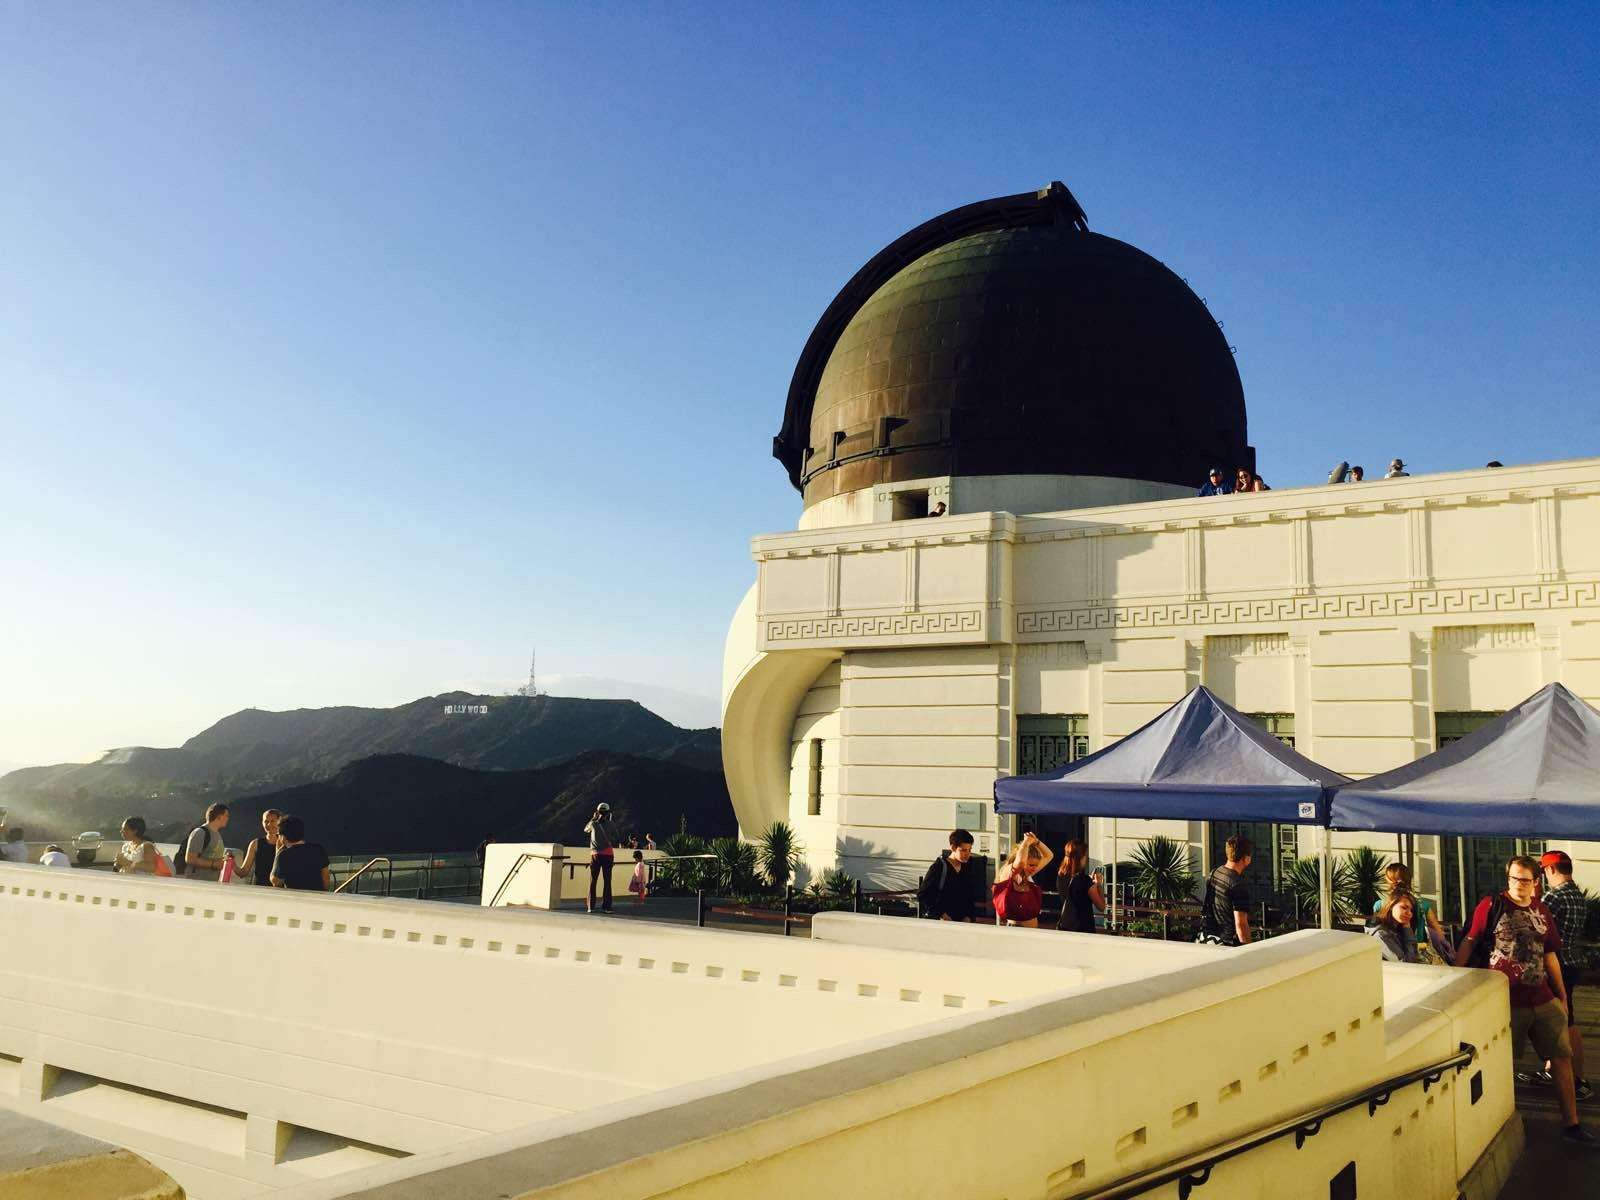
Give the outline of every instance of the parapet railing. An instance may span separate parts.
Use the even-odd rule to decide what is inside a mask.
[[[1370,1117],[1391,1099],[1392,1093],[1420,1081],[1425,1092],[1448,1071],[1460,1072],[1476,1060],[1477,1049],[1464,1041],[1456,1053],[1433,1063],[1381,1081],[1352,1094],[1156,1167],[1125,1177],[1104,1188],[1084,1195],[1080,1200],[1128,1200],[1177,1183],[1179,1200],[1187,1200],[1195,1189],[1207,1183],[1215,1166],[1278,1140],[1292,1136],[1297,1150],[1303,1147],[1306,1140],[1320,1132],[1324,1121],[1365,1104]]]
[[[499,885],[487,907],[496,907],[524,865],[530,861],[561,862],[565,865],[568,880],[575,879],[579,867],[587,868],[588,862],[569,861],[565,855],[555,856],[530,851],[521,853]],[[714,854],[704,853],[678,856],[665,855],[645,860],[649,880],[653,883],[660,864],[675,861],[716,859]]]
[[[383,895],[387,896],[391,894],[392,888],[392,861],[389,857],[380,856],[373,858],[341,882],[337,887],[333,889],[335,893],[342,893],[361,878],[370,870],[382,863],[385,871]]]

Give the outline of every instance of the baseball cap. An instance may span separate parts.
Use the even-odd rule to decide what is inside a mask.
[[[1540,865],[1544,868],[1554,868],[1565,874],[1570,874],[1573,868],[1572,861],[1567,853],[1559,850],[1545,852],[1540,859]]]
[[[600,802],[596,807],[596,812],[609,812],[612,810],[608,802]]]

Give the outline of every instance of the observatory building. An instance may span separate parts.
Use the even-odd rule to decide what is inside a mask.
[[[1593,459],[1214,497],[1195,496],[1210,467],[1255,469],[1243,392],[1231,348],[1203,302],[1175,272],[1127,243],[1093,232],[1072,193],[1059,184],[956,209],[910,230],[864,265],[825,310],[797,362],[774,452],[803,501],[797,530],[754,538],[755,578],[728,632],[724,670],[724,761],[734,805],[747,833],[783,818],[796,827],[813,871],[838,866],[875,887],[912,885],[958,825],[977,834],[979,852],[1004,853],[1019,829],[990,810],[995,777],[1048,770],[1124,737],[1201,683],[1318,762],[1357,778],[1408,762],[1471,730],[1555,680],[1592,702],[1600,699],[1600,462]],[[1452,914],[1496,880],[1513,842],[1369,834],[1349,837],[1416,862],[1418,887]],[[1193,869],[1208,870],[1235,824],[1067,820],[1030,826],[1053,842],[1086,832],[1095,861],[1114,862],[1156,832],[1187,842]],[[1259,849],[1252,871],[1270,888],[1302,851],[1296,826],[1247,826]]]

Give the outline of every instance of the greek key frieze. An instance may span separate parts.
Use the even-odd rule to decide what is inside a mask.
[[[984,627],[982,610],[890,614],[871,616],[842,616],[826,618],[805,618],[767,621],[766,636],[769,642],[800,640],[816,641],[973,633],[981,633]]]
[[[1427,589],[1304,596],[1289,595],[1251,600],[1183,601],[1042,610],[1019,613],[1016,620],[1017,636],[1147,627],[1194,626],[1483,613],[1509,613],[1600,605],[1600,581],[1572,582]]]

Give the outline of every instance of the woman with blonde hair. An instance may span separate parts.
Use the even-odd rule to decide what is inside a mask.
[[[1096,933],[1095,912],[1105,910],[1105,901],[1101,891],[1101,875],[1097,870],[1091,875],[1087,873],[1088,848],[1081,839],[1074,838],[1066,843],[1057,876],[1057,890],[1063,899],[1057,930],[1086,933]]]
[[[1006,863],[997,872],[992,894],[997,924],[1036,928],[1042,905],[1042,890],[1032,879],[1054,857],[1053,852],[1031,832],[1026,832]]]

